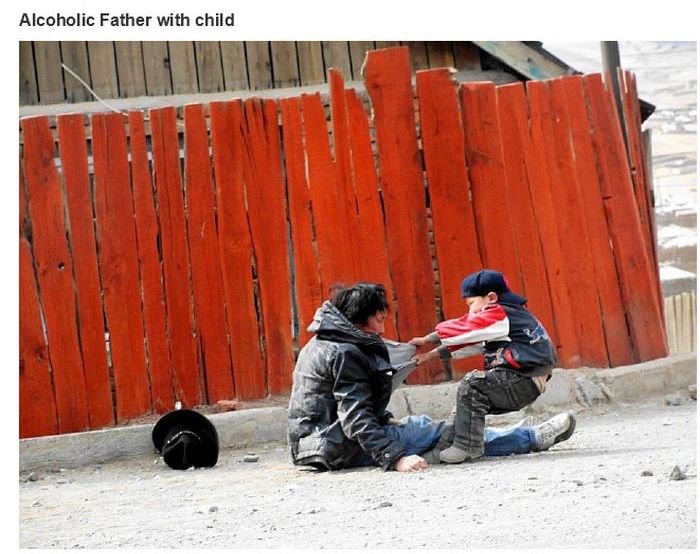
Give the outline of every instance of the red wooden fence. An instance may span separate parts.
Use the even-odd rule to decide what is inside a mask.
[[[82,115],[58,116],[58,155],[46,116],[21,120],[24,143],[20,167],[20,436],[27,437],[99,428],[150,413],[171,410],[175,401],[191,406],[229,398],[253,399],[289,391],[295,353],[311,337],[305,330],[332,285],[362,280],[385,283],[393,303],[386,335],[403,340],[431,331],[438,319],[459,316],[465,309],[458,286],[464,275],[484,266],[501,270],[551,332],[563,367],[620,365],[666,355],[653,241],[653,209],[645,166],[634,77],[623,74],[624,130],[607,87],[599,74],[496,87],[490,83],[455,84],[446,68],[417,72],[415,91],[411,86],[408,50],[404,47],[369,52],[364,68],[373,119],[355,90],[346,89],[340,72],[330,71],[330,125],[322,96],[316,94],[273,101],[254,99],[184,107],[184,128],[179,130],[174,107],[148,111],[152,143],[146,141],[144,113],[92,115],[88,140]],[[429,383],[445,379],[445,368],[436,363],[416,371],[410,382]],[[479,365],[477,357],[449,368],[454,377]]]

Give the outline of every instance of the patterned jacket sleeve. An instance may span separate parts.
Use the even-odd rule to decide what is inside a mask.
[[[481,352],[481,343],[494,340],[509,340],[510,323],[506,313],[499,304],[489,304],[476,314],[468,313],[461,317],[439,323],[436,327],[436,331],[441,343],[440,349],[450,353],[450,357],[460,358]]]

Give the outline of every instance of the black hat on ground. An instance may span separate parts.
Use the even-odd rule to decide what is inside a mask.
[[[162,456],[166,464],[173,469],[185,470],[191,467],[213,467],[218,460],[219,444],[217,431],[209,419],[196,411],[185,409],[178,409],[170,412],[161,417],[154,427],[152,433],[152,438],[155,448]]]

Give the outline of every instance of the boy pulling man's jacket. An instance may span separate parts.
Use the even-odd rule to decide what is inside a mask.
[[[484,453],[484,430],[486,414],[500,414],[519,410],[532,403],[542,392],[556,362],[555,349],[544,327],[524,306],[526,299],[512,292],[503,275],[497,271],[485,269],[466,276],[461,285],[461,295],[466,301],[468,311],[464,316],[439,323],[435,331],[425,336],[411,339],[408,343],[418,346],[438,344],[432,351],[414,357],[419,364],[435,358],[457,359],[476,354],[484,354],[484,371],[475,371],[464,377],[458,390],[452,446],[439,452],[439,460],[445,463],[458,463],[482,457]],[[572,415],[564,413],[556,417],[544,432],[551,436],[532,436],[532,442],[548,447],[553,444],[569,438],[574,431],[575,421]]]

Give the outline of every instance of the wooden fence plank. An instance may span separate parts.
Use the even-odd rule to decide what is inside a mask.
[[[524,87],[521,82],[497,87],[498,107],[508,193],[511,205],[517,207],[512,212],[516,243],[524,284],[524,291],[528,301],[528,307],[544,325],[555,344],[559,344],[546,269],[546,265],[530,188],[534,187],[528,166],[532,161],[532,143],[530,135],[527,104]]]
[[[117,41],[114,43],[116,56],[116,65],[118,77],[119,89],[119,98],[129,97],[146,95],[146,79],[145,75],[143,55],[141,47],[141,42],[135,41]]]
[[[374,49],[374,42],[370,41],[350,41],[349,43],[352,74],[347,74],[352,80],[359,81],[362,79],[361,69],[367,52]]]
[[[552,80],[544,90],[549,101],[543,112],[545,146],[549,152],[550,189],[556,209],[560,243],[567,245],[562,250],[565,272],[569,290],[582,364],[594,367],[607,367],[608,358],[597,291],[590,285],[595,282],[593,265],[587,233],[588,224],[584,216],[575,167],[574,154],[571,148],[571,129],[564,83],[560,80]]]
[[[287,182],[287,189],[292,243],[294,259],[294,288],[298,313],[298,344],[301,349],[312,336],[306,329],[312,321],[315,311],[322,302],[324,295],[320,280],[318,261],[313,243],[314,239],[310,193],[305,170],[306,163],[303,146],[301,110],[301,103],[298,97],[280,99]]]
[[[220,42],[224,79],[226,90],[243,90],[249,88],[248,83],[247,69],[244,42],[222,41]]]
[[[85,133],[85,121],[82,115],[71,114],[57,116],[57,125],[68,215],[70,224],[70,237],[74,268],[78,312],[80,320],[79,335],[86,382],[90,425],[91,429],[114,424],[109,368],[107,362],[104,320],[93,218],[93,206],[88,169],[88,157]]]
[[[170,338],[170,353],[174,382],[175,399],[182,402],[184,408],[201,403],[197,349],[193,336],[193,310],[190,291],[189,262],[177,126],[175,108],[149,109],[154,175],[161,235],[161,243],[168,323]]]
[[[321,283],[323,289],[326,293],[330,286],[338,281],[348,284],[352,277],[352,270],[347,253],[350,249],[347,232],[336,224],[336,210],[340,203],[335,182],[335,177],[328,140],[328,130],[324,111],[319,93],[311,95],[302,94],[302,102],[307,169],[319,256]]]
[[[621,279],[623,295],[635,351],[640,361],[666,356],[665,338],[657,303],[648,301],[654,297],[655,283],[652,279],[652,273],[637,211],[628,209],[634,202],[631,180],[627,164],[621,132],[614,104],[605,90],[600,74],[584,76],[584,83],[589,104],[593,130],[593,143],[602,171],[603,182],[602,193],[618,270]]]
[[[310,85],[325,83],[325,69],[323,61],[323,52],[321,42],[317,41],[299,41],[297,45],[301,83],[303,86]]]
[[[299,86],[301,83],[297,61],[297,55],[296,46],[293,41],[271,41],[272,71],[274,78],[273,84],[274,88]]]
[[[481,70],[481,64],[479,52],[479,48],[470,42],[457,41],[452,43],[454,58],[454,63],[457,70]]]
[[[41,302],[44,312],[55,391],[59,433],[83,431],[89,428],[89,420],[85,377],[79,344],[72,274],[72,260],[66,239],[66,230],[60,181],[54,162],[55,145],[46,115],[21,119],[21,125],[24,136],[25,177],[28,194],[28,211],[32,224],[32,242],[35,259]]]
[[[35,70],[35,66],[33,50],[33,43],[29,41],[19,41],[19,95],[20,105],[35,104],[39,102]]]
[[[245,43],[248,68],[249,82],[249,89],[254,90],[267,89],[272,88],[272,78],[269,45],[267,41],[249,41]]]
[[[387,295],[390,300],[396,298],[389,268],[389,260],[386,243],[386,232],[378,185],[378,179],[372,149],[369,120],[362,103],[353,89],[347,89],[346,94],[347,108],[349,123],[350,143],[354,181],[359,219],[359,229],[358,240],[364,254],[360,259],[363,279],[383,284],[387,291]],[[385,319],[385,336],[396,339],[398,335],[395,316]]]
[[[451,43],[442,41],[438,42],[430,41],[426,42],[428,59],[430,68],[437,68],[454,67],[455,65],[454,58],[451,46]]]
[[[211,125],[218,217],[219,248],[233,360],[235,390],[238,397],[246,399],[262,398],[266,393],[265,378],[265,361],[260,341],[252,269],[252,247],[246,210],[242,163],[242,110],[240,101],[230,102],[214,102],[210,103]]]
[[[413,72],[418,70],[427,69],[430,67],[428,57],[426,42],[421,41],[419,42],[412,41],[403,43],[409,47],[411,63],[411,68]]]
[[[153,409],[158,413],[164,413],[174,409],[173,384],[166,318],[166,309],[159,249],[160,234],[154,202],[154,195],[142,111],[131,111],[129,115],[129,130],[136,232],[137,236],[145,332],[147,345],[148,361]]]
[[[500,136],[495,87],[492,83],[462,83],[460,89],[465,137],[473,206],[482,259],[486,267],[500,271],[508,278],[514,291],[522,291],[523,288],[515,242],[510,204],[508,197],[505,173],[503,166],[503,153]]]
[[[43,104],[50,104],[63,102],[65,98],[63,75],[63,71],[61,67],[61,59],[59,43],[46,41],[34,41],[34,50],[36,73],[39,96],[39,101]]]
[[[375,45],[377,49],[392,48],[399,46],[401,44],[400,41],[375,41]]]
[[[413,96],[408,47],[400,47],[369,52],[365,68],[365,81],[372,103],[381,171],[381,183],[386,213],[388,247],[391,271],[397,296],[396,314],[400,339],[405,341],[412,337],[424,334],[434,328],[436,322],[435,313],[433,272],[429,247],[424,188],[415,128]],[[408,382],[433,382],[444,378],[442,369],[437,363],[418,367]]]
[[[532,148],[527,161],[531,195],[542,245],[549,283],[554,317],[558,340],[557,348],[559,360],[563,367],[575,367],[581,364],[573,314],[571,305],[570,294],[565,276],[565,268],[558,230],[556,212],[552,197],[547,161],[550,154],[545,147],[546,141],[544,136],[543,113],[542,87],[546,86],[541,82],[529,81],[527,85],[527,90]]]
[[[195,52],[197,67],[199,88],[199,92],[204,93],[218,92],[225,90],[221,54],[218,41],[195,41]]]
[[[88,61],[88,55],[86,42],[82,41],[63,41],[61,44],[61,54],[62,62],[83,79],[85,82],[90,83],[90,75]],[[74,77],[68,73],[64,73],[65,93],[65,98],[67,102],[80,102],[94,99],[89,91]]]
[[[148,95],[155,96],[172,94],[172,88],[170,72],[170,55],[168,51],[168,43],[165,41],[142,41],[142,45],[146,91]]]
[[[270,394],[281,394],[291,390],[291,374],[294,364],[292,329],[291,280],[289,264],[284,184],[283,180],[276,104],[273,100],[248,99],[244,104],[245,112],[244,155],[243,159],[245,186],[252,240],[255,256],[266,351],[268,390]]]
[[[682,292],[681,294],[674,295],[674,312],[676,323],[677,347],[679,352],[688,352],[688,343],[687,322],[685,319],[683,296]]]
[[[667,342],[669,350],[669,354],[673,354],[678,353],[675,313],[673,297],[666,297],[664,300],[664,313],[666,321]]]
[[[229,332],[225,314],[223,287],[219,266],[214,198],[209,150],[209,138],[202,104],[191,104],[184,107],[185,139],[185,154],[188,230],[196,326],[199,345],[200,366],[205,377],[208,404],[213,404],[220,400],[234,398],[232,369],[228,336]]]
[[[56,434],[58,429],[55,398],[51,377],[51,369],[49,365],[49,354],[42,326],[37,286],[34,274],[31,246],[27,237],[28,226],[22,168],[20,163],[19,200],[20,213],[19,220],[19,397],[19,438],[26,438]]]
[[[331,114],[335,158],[334,163],[336,192],[338,203],[336,207],[336,225],[345,230],[349,249],[345,254],[349,259],[349,278],[354,282],[365,278],[360,260],[364,257],[359,241],[360,226],[352,174],[351,157],[348,128],[348,118],[343,77],[338,70],[332,68],[328,70],[330,94]]]
[[[91,115],[91,122],[94,168],[95,209],[100,249],[100,262],[106,319],[110,334],[111,356],[116,392],[117,421],[121,421],[142,415],[152,410],[145,355],[136,237],[133,219],[133,199],[130,184],[126,134],[123,115],[115,113]]]
[[[118,86],[118,82],[113,43],[110,41],[90,41],[87,43],[90,66],[91,87],[97,95],[104,99],[115,98],[119,97]]]
[[[344,41],[323,41],[322,44],[326,75],[327,77],[329,69],[334,68],[344,75],[352,75],[350,57],[348,49],[348,42]]]
[[[172,90],[173,94],[182,94],[195,93],[199,92],[194,51],[194,44],[190,41],[170,41],[168,44]]]
[[[593,264],[595,282],[602,314],[602,319],[610,364],[614,367],[632,364],[634,360],[614,257],[611,247],[603,203],[600,193],[599,176],[590,135],[590,129],[582,78],[578,76],[562,77],[566,92],[571,128],[571,139],[576,161],[575,169]]]

